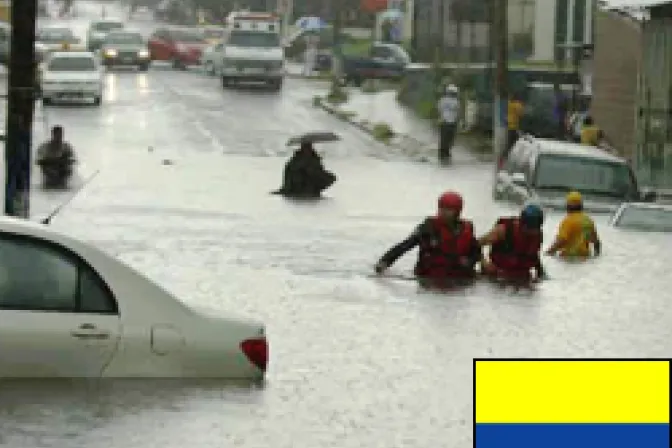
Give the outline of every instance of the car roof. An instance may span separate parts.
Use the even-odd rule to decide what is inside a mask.
[[[108,35],[125,34],[137,34],[141,35],[143,34],[139,31],[134,29],[118,29],[110,32]]]
[[[101,20],[92,21],[91,23],[91,26],[99,24],[110,23],[118,23],[122,24],[126,23],[122,20],[120,19],[103,19]]]
[[[40,32],[52,30],[67,31],[71,33],[74,31],[69,27],[63,26],[43,26],[45,27],[40,27],[38,31]]]
[[[630,202],[622,204],[622,208],[630,208],[649,209],[669,211],[672,211],[672,204],[641,202]]]
[[[50,56],[52,59],[58,57],[65,57],[88,58],[95,58],[94,53],[87,51],[61,51],[57,52],[52,52]]]
[[[69,242],[73,240],[71,238],[53,229],[46,225],[33,221],[6,216],[0,216],[0,232],[4,232],[13,234],[31,236],[40,238],[54,242]]]
[[[609,153],[599,148],[591,146],[557,140],[536,138],[527,136],[524,138],[531,143],[535,143],[539,154],[562,154],[570,156],[600,160],[622,164],[626,163],[625,159]]]

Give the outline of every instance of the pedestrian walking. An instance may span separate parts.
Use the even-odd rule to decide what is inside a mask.
[[[439,99],[438,108],[440,119],[439,154],[439,161],[442,163],[450,161],[452,148],[455,139],[457,124],[459,117],[460,104],[459,97],[459,90],[455,85],[451,84],[445,88],[443,96]]]

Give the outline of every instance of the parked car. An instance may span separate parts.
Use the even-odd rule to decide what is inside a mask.
[[[123,29],[125,26],[122,20],[111,20],[107,20],[95,21],[91,23],[87,33],[87,49],[90,51],[95,51],[100,48],[107,34],[112,31]]]
[[[185,69],[189,66],[199,64],[202,52],[207,47],[207,43],[204,41],[203,36],[197,29],[180,27],[164,27],[156,30],[151,36],[149,40],[149,50],[152,61],[170,61],[175,69]]]
[[[264,325],[260,323],[226,316],[211,310],[201,310],[186,305],[164,289],[115,258],[92,245],[55,231],[44,225],[2,216],[0,220],[0,372],[0,378],[100,378],[131,378],[136,377],[262,379],[267,366],[268,349]]]
[[[521,204],[529,200],[534,200],[549,208],[564,208],[565,193],[574,190],[581,192],[584,198],[586,209],[597,212],[614,212],[623,201],[652,201],[656,198],[652,192],[639,190],[633,171],[625,160],[598,148],[568,142],[535,138],[526,134],[517,141],[503,167],[496,172],[493,187],[493,197],[497,200],[505,199]]]
[[[349,56],[345,55],[343,58],[343,72],[346,83],[352,83],[359,87],[366,79],[399,79],[404,75],[406,67],[411,61],[411,59],[407,52],[399,45],[387,43],[374,43],[371,47],[369,56],[365,57]]]
[[[51,54],[43,71],[41,87],[43,103],[48,105],[56,101],[84,101],[92,98],[94,106],[101,106],[103,91],[103,82],[102,71],[95,55],[91,52],[80,51],[78,52],[56,52]]]
[[[36,34],[36,41],[44,47],[48,52],[57,51],[67,51],[72,50],[77,51],[85,49],[81,44],[81,40],[77,37],[71,29],[66,27],[46,27],[38,30]]]
[[[286,58],[294,60],[297,62],[303,62],[306,48],[307,39],[311,37],[317,37],[318,50],[330,50],[333,46],[333,30],[330,26],[320,30],[299,30],[288,38],[283,44]],[[347,44],[353,41],[353,37],[346,33],[340,34],[340,44]]]
[[[635,203],[625,203],[621,205],[611,218],[610,223],[613,227],[631,230],[650,232],[672,232],[672,204],[662,204],[642,203],[639,202]]]
[[[141,71],[147,71],[151,63],[149,50],[144,38],[140,33],[129,31],[121,30],[110,32],[106,37],[101,48],[101,53],[103,65],[109,68],[117,66],[135,66]]]

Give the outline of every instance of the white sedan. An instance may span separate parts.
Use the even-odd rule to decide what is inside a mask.
[[[0,378],[197,378],[262,379],[266,370],[268,350],[264,324],[227,317],[208,311],[199,311],[186,305],[139,273],[95,247],[55,231],[44,225],[2,216],[0,220]]]
[[[75,52],[56,52],[52,53],[45,64],[42,74],[42,93],[43,103],[47,105],[55,101],[64,100],[77,100],[81,101],[92,98],[94,105],[98,106],[102,103],[103,87],[103,71],[97,59],[93,53],[85,51],[77,51]]]

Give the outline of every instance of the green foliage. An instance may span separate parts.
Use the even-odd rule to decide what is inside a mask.
[[[377,140],[388,144],[390,140],[395,134],[391,127],[386,123],[378,123],[373,126],[372,133],[373,137]]]
[[[436,120],[439,116],[437,106],[437,101],[424,100],[419,103],[417,107],[417,111],[420,117],[424,119],[432,120]]]
[[[332,104],[341,104],[347,102],[348,98],[347,92],[341,88],[333,88],[327,96],[327,101]]]
[[[318,95],[316,95],[315,97],[314,95],[312,102],[314,107],[318,107],[322,105],[322,101],[323,101],[322,97]]]

